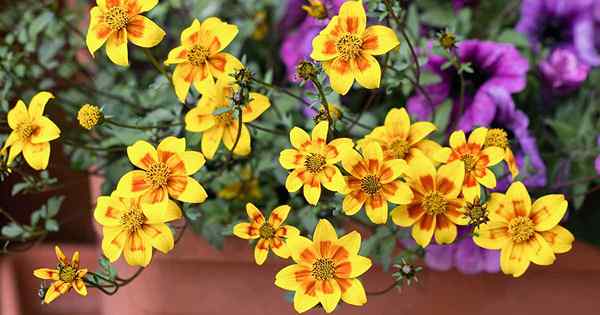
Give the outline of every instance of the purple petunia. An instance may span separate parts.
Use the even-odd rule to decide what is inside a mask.
[[[467,40],[458,44],[456,52],[461,63],[470,63],[473,73],[464,72],[465,90],[463,105],[463,115],[459,116],[460,108],[459,104],[461,85],[458,73],[454,67],[441,68],[448,61],[445,57],[434,55],[430,56],[426,68],[440,76],[442,80],[438,83],[424,87],[432,100],[433,109],[423,94],[418,93],[409,99],[407,105],[409,112],[421,119],[430,119],[433,110],[449,97],[454,103],[451,121],[458,119],[458,128],[467,131],[479,125],[489,126],[496,114],[496,105],[489,95],[489,90],[502,89],[510,94],[523,90],[526,84],[526,74],[528,70],[528,63],[513,45],[488,41]]]
[[[586,10],[587,18],[583,18],[579,19],[575,27],[575,32],[582,35],[575,38],[575,46],[582,60],[592,66],[600,66],[600,1],[595,0],[590,10]]]
[[[578,88],[586,80],[589,70],[589,66],[581,62],[573,52],[569,49],[557,48],[544,60],[538,65],[543,79],[547,86],[557,93],[562,94],[570,92]]]
[[[471,237],[467,235],[469,233],[467,228],[463,227],[459,227],[458,236],[459,241],[449,245],[443,245],[431,244],[426,249],[425,262],[427,266],[435,270],[442,271],[450,270],[452,267],[456,267],[459,271],[465,274],[475,274],[483,272],[496,273],[500,271],[500,252],[496,250],[489,250],[481,248],[475,245]]]

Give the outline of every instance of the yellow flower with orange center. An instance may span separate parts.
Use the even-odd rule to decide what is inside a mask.
[[[47,168],[50,155],[50,141],[59,138],[60,134],[60,130],[50,119],[43,115],[44,110],[48,100],[55,97],[50,92],[38,92],[31,100],[29,107],[27,107],[22,100],[19,100],[14,108],[9,111],[7,116],[8,124],[12,131],[6,140],[2,150],[9,148],[7,164],[8,166],[22,152],[27,163],[35,170],[42,170]]]
[[[53,282],[47,290],[44,297],[44,303],[48,304],[50,303],[60,296],[69,292],[72,287],[76,292],[82,296],[87,296],[87,289],[83,279],[89,270],[80,267],[80,255],[78,251],[74,253],[70,262],[67,259],[61,249],[57,246],[55,246],[55,251],[58,261],[58,265],[56,269],[46,268],[42,268],[34,270],[33,275],[39,279],[48,280],[52,280]]]
[[[418,122],[411,124],[410,118],[407,112],[404,108],[393,108],[387,114],[383,126],[376,127],[371,133],[357,143],[359,147],[375,141],[380,144],[384,152],[384,160],[401,159],[407,160],[412,159],[416,150],[423,152],[429,157],[435,152],[441,148],[437,143],[431,140],[425,139],[429,134],[436,130],[436,126],[429,122]]]
[[[86,44],[92,56],[100,47],[106,43],[106,53],[111,61],[116,64],[122,66],[129,66],[127,45],[129,41],[138,46],[146,48],[154,47],[163,39],[166,34],[161,28],[152,21],[141,14],[151,10],[158,4],[158,0],[96,0],[97,5],[92,8],[90,12],[90,22],[86,38]]]
[[[546,195],[532,202],[526,187],[520,182],[515,182],[507,189],[506,194],[492,193],[488,202],[489,222],[481,225],[474,233],[473,241],[479,246],[488,249],[501,250],[500,263],[502,271],[515,277],[521,276],[527,269],[531,262],[538,265],[551,265],[555,259],[555,254],[568,252],[572,247],[574,237],[568,230],[558,225],[565,214],[569,204],[561,194]]]
[[[232,42],[238,32],[237,26],[226,23],[215,17],[210,17],[200,23],[196,18],[191,25],[181,33],[181,45],[171,50],[165,63],[167,65],[176,64],[172,78],[176,94],[180,101],[184,102],[192,82],[196,90],[203,94],[210,91],[214,87],[215,79],[230,79],[229,75],[244,67],[236,57],[221,51]]]
[[[399,45],[399,41],[394,31],[388,27],[380,25],[366,27],[366,15],[362,1],[346,1],[340,8],[339,15],[333,17],[325,29],[320,32],[313,40],[311,58],[321,62],[325,71],[329,77],[332,89],[338,93],[344,95],[349,91],[355,79],[362,86],[370,89],[379,88],[381,75],[381,68],[374,56],[386,53]]]
[[[182,202],[195,203],[202,203],[207,197],[206,191],[197,181],[190,176],[197,172],[205,163],[205,159],[201,153],[193,151],[186,151],[185,138],[168,137],[161,141],[156,149],[148,142],[140,140],[127,148],[127,152],[130,162],[141,169],[128,172],[119,180],[116,191],[126,197],[142,197],[142,202],[149,203],[157,203],[166,202],[170,196]]]
[[[420,152],[408,162],[408,183],[413,193],[413,198],[408,205],[400,205],[393,210],[391,215],[394,223],[400,226],[407,227],[412,226],[412,235],[418,245],[424,247],[428,246],[435,233],[435,239],[438,244],[450,244],[457,238],[457,225],[468,225],[468,220],[464,214],[464,200],[459,197],[465,173],[463,163],[459,160],[440,166],[438,170],[430,160]]]
[[[327,137],[329,125],[328,121],[322,121],[315,126],[311,135],[298,127],[294,127],[290,132],[290,141],[294,149],[286,149],[280,152],[279,161],[283,168],[293,170],[287,177],[285,185],[286,189],[290,192],[295,192],[304,186],[303,193],[305,198],[309,204],[316,205],[321,195],[321,184],[327,189],[331,191],[341,191],[345,187],[344,179],[340,171],[335,164],[341,161],[342,153],[352,150],[353,144],[351,139],[347,138],[339,138],[327,143]]]
[[[251,203],[246,203],[246,212],[251,222],[245,222],[235,225],[233,229],[233,234],[243,239],[258,239],[254,253],[255,260],[258,265],[262,265],[265,261],[268,255],[270,248],[278,256],[285,259],[289,258],[290,252],[284,240],[290,237],[298,236],[301,232],[296,228],[289,225],[282,225],[288,215],[291,208],[287,205],[282,205],[272,210],[267,222],[259,209],[258,209]]]
[[[388,202],[399,204],[407,204],[413,199],[413,194],[407,184],[399,180],[399,176],[406,173],[407,165],[404,160],[397,159],[384,161],[384,155],[381,146],[374,142],[365,146],[362,150],[362,155],[352,149],[344,153],[342,160],[342,166],[350,175],[345,177],[346,188],[342,193],[346,195],[343,201],[343,209],[346,215],[355,215],[364,205],[367,216],[374,224],[386,224],[388,217]]]
[[[448,163],[457,160],[463,161],[465,172],[462,192],[464,197],[467,201],[471,201],[480,196],[480,184],[487,188],[492,189],[496,187],[496,177],[489,167],[497,164],[502,160],[505,155],[505,151],[498,146],[484,147],[487,132],[486,128],[480,127],[471,132],[467,141],[463,131],[456,131],[452,133],[449,140],[451,148],[445,147],[435,152],[433,157],[437,162]]]
[[[291,252],[291,256],[295,263],[279,271],[276,276],[275,283],[278,287],[295,292],[293,303],[296,312],[303,313],[320,303],[328,314],[335,309],[340,300],[352,305],[359,306],[366,304],[367,300],[366,294],[361,282],[357,278],[368,270],[372,264],[369,258],[358,255],[362,238],[359,233],[354,231],[345,235],[338,239],[335,229],[327,220],[321,219],[316,227],[312,241],[302,236],[290,237],[287,241],[287,245]]]
[[[241,129],[237,109],[229,105],[230,101],[234,94],[240,87],[230,82],[225,78],[221,78],[212,90],[204,94],[195,107],[185,115],[186,130],[193,132],[202,132],[201,148],[204,155],[209,159],[213,158],[222,140],[227,149],[231,151],[233,149],[234,154],[242,156],[248,155],[251,151],[251,136],[246,124],[255,120],[271,106],[269,98],[261,94],[253,92],[249,93],[250,101],[242,107],[241,116]]]
[[[102,227],[103,236],[102,245],[103,254],[112,262],[116,261],[122,254],[129,265],[141,266],[145,267],[150,263],[152,256],[152,247],[166,254],[174,247],[174,238],[169,226],[165,223],[182,218],[182,213],[175,201],[169,200],[164,203],[151,204],[143,203],[141,197],[131,198],[121,196],[115,191],[109,196],[100,196],[97,200],[97,204],[94,214],[94,218]]]
[[[513,180],[518,176],[519,172],[518,166],[517,166],[514,154],[510,147],[508,140],[508,136],[505,130],[498,128],[492,128],[487,130],[486,136],[484,144],[484,148],[491,147],[498,147],[504,150],[504,160],[507,164],[509,168]]]

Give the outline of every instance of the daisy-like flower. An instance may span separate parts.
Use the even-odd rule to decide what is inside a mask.
[[[217,81],[214,88],[204,94],[193,109],[188,112],[185,117],[186,130],[193,132],[202,132],[201,148],[204,155],[209,159],[213,158],[222,140],[227,149],[231,151],[233,149],[234,154],[242,156],[248,155],[251,151],[251,138],[249,130],[245,124],[254,121],[271,106],[269,98],[261,94],[253,92],[249,93],[250,101],[242,107],[242,119],[241,132],[238,139],[239,120],[238,111],[230,105],[230,101],[236,91],[240,88],[231,82],[226,78],[222,78]]]
[[[367,216],[374,224],[386,224],[388,217],[388,202],[399,204],[407,204],[413,199],[413,194],[407,184],[399,180],[399,177],[407,172],[407,164],[404,160],[398,159],[384,161],[384,155],[381,146],[374,141],[362,148],[362,155],[351,148],[342,158],[342,166],[350,175],[345,177],[346,187],[342,193],[346,195],[343,201],[343,209],[346,215],[355,215],[364,205]]]
[[[393,108],[387,114],[383,126],[377,127],[356,144],[360,147],[372,142],[376,142],[381,145],[384,153],[384,160],[401,159],[408,160],[414,157],[414,151],[420,151],[429,156],[441,148],[437,143],[431,140],[425,139],[429,134],[436,130],[435,125],[429,122],[422,121],[411,124],[410,118],[407,112],[404,108]]]
[[[464,181],[462,191],[463,195],[467,201],[471,201],[480,196],[480,184],[488,188],[492,189],[496,187],[496,179],[494,174],[488,167],[498,164],[505,157],[505,149],[494,146],[489,146],[484,148],[487,132],[486,128],[480,127],[471,132],[467,141],[464,132],[460,130],[452,133],[449,140],[451,148],[445,147],[435,152],[433,157],[437,162],[448,163],[456,160],[460,160],[464,162]]]
[[[246,203],[246,211],[250,222],[245,222],[235,225],[233,229],[233,234],[242,239],[258,239],[254,253],[255,260],[258,265],[262,265],[267,258],[270,248],[278,256],[285,259],[289,258],[290,252],[284,240],[288,238],[300,235],[300,231],[295,227],[288,225],[282,225],[288,215],[291,208],[287,205],[283,205],[273,209],[267,221],[259,209],[258,209],[251,203]]]
[[[87,296],[87,289],[83,279],[89,270],[80,267],[80,255],[78,251],[75,252],[72,257],[71,262],[68,261],[61,249],[57,246],[55,246],[55,251],[58,261],[57,269],[46,268],[42,268],[34,270],[33,275],[40,279],[54,281],[50,287],[47,290],[44,297],[44,303],[48,304],[50,303],[60,296],[69,292],[72,287],[76,292],[82,296]]]
[[[393,210],[391,216],[394,223],[400,226],[407,227],[412,226],[412,235],[416,242],[423,247],[429,245],[433,236],[438,244],[450,244],[457,238],[457,225],[468,225],[468,220],[464,214],[464,200],[459,197],[465,173],[463,163],[459,160],[441,166],[436,170],[435,166],[425,155],[419,154],[408,162],[408,183],[413,193],[413,198],[408,205],[400,205]]]
[[[139,197],[134,198],[122,197],[115,191],[109,196],[100,196],[97,200],[97,205],[93,216],[102,227],[103,234],[102,249],[105,256],[113,263],[123,254],[128,265],[147,266],[151,260],[153,247],[166,255],[174,246],[174,236],[166,223],[182,218],[182,213],[175,201],[169,200],[165,203],[150,204],[146,203]]]
[[[8,112],[7,118],[9,126],[12,130],[5,142],[3,151],[10,147],[8,156],[7,165],[10,165],[15,158],[22,152],[26,162],[35,170],[42,170],[47,168],[50,155],[50,141],[59,138],[60,134],[60,129],[47,117],[43,115],[44,110],[48,100],[55,97],[49,92],[39,92],[31,100],[29,107],[26,106],[22,100],[18,100],[16,106]]]
[[[156,149],[148,142],[140,140],[127,148],[127,152],[130,162],[141,169],[128,172],[119,180],[116,191],[126,197],[142,197],[142,201],[148,203],[157,203],[166,202],[170,196],[182,202],[195,203],[202,203],[207,197],[206,191],[197,181],[190,176],[197,172],[205,164],[205,159],[201,153],[193,151],[186,151],[185,138],[168,137],[161,141]]]
[[[381,75],[381,68],[374,56],[384,54],[399,45],[399,41],[394,31],[386,26],[377,25],[366,27],[366,15],[362,1],[347,1],[340,8],[338,16],[334,16],[324,30],[319,33],[313,40],[311,58],[321,62],[325,71],[329,77],[332,89],[338,93],[344,95],[349,91],[355,79],[362,86],[370,89],[379,88]]]
[[[486,136],[483,148],[494,147],[498,147],[504,150],[504,160],[507,164],[511,173],[513,180],[519,173],[519,171],[514,154],[510,147],[507,133],[504,129],[498,128],[492,128],[487,130]]]
[[[321,303],[327,313],[331,313],[336,307],[340,299],[346,303],[358,306],[366,305],[367,299],[366,294],[361,282],[356,278],[368,270],[372,264],[369,258],[358,255],[361,241],[360,233],[354,231],[345,235],[338,239],[335,229],[327,220],[321,219],[316,227],[312,241],[302,236],[290,237],[287,241],[288,248],[295,263],[279,271],[276,276],[275,285],[286,290],[295,291],[294,300],[294,307],[297,312],[302,313]]]
[[[90,12],[90,22],[86,39],[86,44],[92,56],[100,47],[106,43],[106,53],[110,60],[114,63],[121,66],[129,66],[127,45],[129,41],[138,46],[146,48],[153,47],[160,43],[166,34],[159,26],[152,21],[141,14],[152,9],[158,4],[158,0],[96,0],[97,5],[92,8]]]
[[[203,94],[213,88],[215,79],[227,78],[233,72],[244,67],[236,57],[221,51],[232,42],[238,32],[237,26],[226,23],[215,17],[210,17],[200,23],[196,18],[190,26],[181,33],[181,46],[175,48],[169,52],[168,58],[165,62],[166,65],[176,64],[172,78],[176,94],[180,101],[184,102],[192,82],[197,90]]]
[[[554,262],[556,253],[565,253],[571,249],[574,237],[568,230],[558,225],[565,214],[568,204],[563,195],[559,194],[546,195],[538,199],[533,203],[525,186],[520,182],[515,182],[507,189],[506,194],[492,193],[488,205],[490,222],[482,225],[475,231],[473,239],[478,246],[488,249],[501,249],[500,266],[502,271],[515,277],[521,276],[527,269],[531,262],[538,265],[549,265]]]
[[[287,177],[285,185],[286,189],[290,192],[295,192],[304,186],[303,193],[305,198],[309,204],[316,205],[321,195],[321,184],[327,189],[331,191],[341,191],[345,187],[344,179],[339,169],[335,164],[341,161],[342,153],[352,150],[353,144],[351,139],[347,138],[337,138],[328,143],[326,142],[329,125],[328,121],[322,121],[315,126],[310,136],[302,129],[295,127],[290,131],[290,141],[294,149],[286,149],[281,152],[279,157],[279,161],[283,168],[293,170]]]

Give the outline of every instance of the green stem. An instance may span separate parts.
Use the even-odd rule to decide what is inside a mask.
[[[111,119],[105,118],[104,121],[105,122],[113,125],[119,127],[133,129],[143,130],[164,129],[179,126],[183,125],[180,123],[178,123],[166,125],[146,126],[141,126],[125,124],[123,123],[117,122]]]
[[[149,48],[144,48],[143,50],[146,56],[152,64],[167,80],[172,86],[172,81],[166,71],[153,55],[150,50]]]
[[[323,90],[322,86],[318,80],[316,79],[311,79],[311,81],[315,86],[318,91],[321,101],[322,105],[325,109],[330,127],[332,131],[332,133],[335,129],[335,122],[332,118],[331,114],[329,110],[329,104]]]

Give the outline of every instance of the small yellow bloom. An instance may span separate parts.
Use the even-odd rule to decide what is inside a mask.
[[[60,130],[50,119],[43,115],[44,110],[48,100],[55,97],[50,92],[38,92],[32,99],[28,109],[22,100],[18,100],[16,106],[8,112],[7,118],[9,126],[12,130],[5,142],[3,149],[10,147],[7,164],[11,164],[15,157],[22,152],[27,163],[35,170],[42,170],[47,168],[50,155],[50,141],[59,138],[60,134]]]
[[[342,159],[343,168],[351,175],[345,176],[346,188],[342,193],[346,195],[343,202],[343,209],[346,215],[355,215],[364,205],[367,216],[374,224],[386,224],[388,217],[388,202],[406,205],[413,199],[413,193],[406,183],[400,181],[399,177],[407,172],[407,163],[403,160],[398,159],[385,161],[382,148],[378,143],[373,142],[365,146],[362,151],[362,155],[352,149],[345,153]]]
[[[310,137],[302,128],[294,127],[290,132],[290,141],[295,149],[285,149],[280,153],[279,162],[286,169],[294,169],[288,176],[285,184],[286,188],[289,192],[294,192],[304,187],[303,193],[306,200],[312,205],[316,205],[321,195],[321,184],[327,189],[333,191],[341,191],[345,187],[343,175],[335,164],[341,161],[342,153],[352,150],[353,144],[351,139],[347,138],[343,138],[335,139],[328,143],[326,142],[329,125],[327,121],[322,121],[315,126]]]
[[[487,133],[487,128],[480,127],[471,132],[467,141],[463,131],[456,131],[451,134],[450,139],[450,148],[446,147],[440,149],[434,153],[433,157],[437,162],[448,163],[457,160],[461,160],[464,162],[465,174],[462,192],[467,201],[471,201],[480,196],[480,184],[488,188],[492,189],[496,187],[496,179],[494,174],[488,167],[498,164],[502,160],[505,155],[504,149],[495,146],[489,147],[484,147]]]
[[[312,241],[302,236],[290,237],[287,241],[287,245],[291,252],[291,256],[295,263],[279,271],[276,276],[275,285],[283,289],[295,291],[294,300],[294,307],[297,312],[303,313],[320,303],[327,313],[331,313],[336,307],[340,300],[352,305],[359,306],[366,304],[367,300],[366,294],[361,282],[358,277],[366,272],[373,265],[369,258],[358,255],[362,238],[359,233],[354,231],[345,235],[338,239],[335,229],[327,220],[321,219],[316,227]]]
[[[303,4],[302,9],[307,12],[307,14],[317,19],[323,19],[327,18],[327,11],[325,5],[319,0],[308,0],[308,5],[304,5]]]
[[[55,245],[55,252],[59,262],[57,268],[58,269],[42,268],[34,270],[33,275],[40,279],[54,281],[45,294],[44,299],[44,303],[49,304],[61,295],[63,295],[69,292],[72,287],[76,292],[82,296],[87,296],[87,289],[83,279],[89,270],[80,267],[80,255],[78,251],[75,252],[72,257],[71,262],[69,262],[59,247]]]
[[[221,189],[218,193],[218,197],[223,199],[230,200],[235,199],[243,201],[258,200],[263,199],[263,194],[260,188],[259,178],[255,177],[250,166],[248,165],[243,167],[240,173],[240,180],[232,183],[228,185]]]
[[[232,42],[238,32],[237,26],[226,23],[215,17],[211,17],[200,23],[196,18],[190,26],[181,33],[181,46],[175,48],[169,52],[168,59],[163,63],[167,65],[176,64],[172,78],[176,94],[180,101],[184,102],[192,82],[197,90],[203,94],[214,88],[215,79],[231,79],[229,75],[244,67],[236,57],[221,51]]]
[[[403,159],[407,161],[414,157],[416,151],[420,151],[430,158],[434,153],[441,148],[436,142],[424,138],[437,129],[434,124],[422,121],[411,124],[410,118],[407,112],[404,108],[393,108],[387,113],[384,124],[385,125],[374,128],[372,132],[367,135],[356,144],[360,147],[372,142],[376,142],[380,144],[384,152],[384,160],[399,159]]]
[[[484,144],[484,148],[491,147],[498,147],[504,150],[504,160],[507,164],[511,173],[513,180],[518,176],[519,172],[518,166],[517,166],[514,154],[510,147],[508,140],[508,136],[505,130],[498,128],[487,129],[487,132]]]
[[[128,172],[119,180],[116,191],[125,197],[135,197],[142,196],[142,203],[159,203],[166,202],[170,196],[182,202],[195,203],[202,203],[207,197],[206,191],[191,175],[195,174],[205,163],[205,159],[201,153],[193,151],[186,151],[185,138],[168,137],[161,141],[156,149],[148,142],[140,140],[127,148],[127,152],[130,162],[141,169]]]
[[[166,223],[182,218],[182,212],[174,201],[169,200],[165,203],[153,204],[142,203],[142,199],[122,197],[114,191],[110,196],[100,196],[97,200],[97,204],[94,214],[94,218],[102,227],[103,235],[102,246],[103,254],[112,262],[116,261],[122,252],[127,263],[131,265],[147,267],[151,260],[153,247],[166,255],[174,246],[174,236]]]
[[[265,261],[271,248],[277,256],[285,259],[289,258],[290,252],[284,240],[288,238],[300,235],[300,231],[295,227],[288,225],[282,225],[288,215],[290,210],[290,206],[286,205],[279,206],[272,211],[267,222],[259,209],[256,208],[252,203],[246,204],[246,212],[251,222],[245,222],[235,225],[233,229],[233,234],[242,239],[258,239],[254,253],[255,260],[258,265],[262,265]]]
[[[349,91],[355,79],[365,88],[373,89],[379,87],[381,76],[381,68],[374,56],[386,53],[399,45],[399,41],[394,31],[388,27],[380,25],[366,27],[366,15],[362,1],[346,1],[340,8],[339,15],[333,17],[325,29],[320,32],[313,40],[311,58],[321,62],[325,71],[329,77],[332,89],[338,93],[344,95]]]
[[[213,158],[222,140],[228,150],[234,149],[233,153],[242,156],[248,155],[251,151],[251,136],[246,124],[255,120],[272,105],[267,97],[258,93],[249,93],[250,101],[242,109],[242,117],[241,132],[239,136],[239,140],[235,143],[238,138],[239,121],[238,112],[234,107],[230,106],[230,100],[239,87],[226,79],[223,78],[218,81],[213,89],[202,96],[195,107],[185,115],[186,130],[193,132],[202,132],[201,148],[204,155],[209,159]]]
[[[428,246],[433,236],[438,244],[450,244],[457,238],[457,225],[468,225],[468,220],[464,214],[464,200],[459,198],[465,173],[463,163],[459,160],[440,166],[437,170],[429,158],[419,152],[415,157],[408,162],[408,184],[413,192],[413,198],[408,205],[400,205],[393,210],[391,215],[394,223],[404,227],[412,227],[412,235],[418,245],[424,247]]]
[[[527,269],[531,262],[538,265],[551,265],[555,259],[555,254],[568,252],[572,247],[574,237],[568,230],[559,225],[569,205],[562,194],[547,195],[538,199],[533,203],[525,186],[520,182],[514,182],[508,189],[506,194],[492,193],[488,205],[490,222],[483,224],[475,231],[473,239],[478,246],[488,249],[501,250],[500,264],[502,271],[515,277],[521,276]]]
[[[268,17],[265,11],[260,11],[256,13],[254,17],[255,29],[252,35],[253,39],[258,41],[263,40],[266,36],[268,32],[269,28],[268,27]]]
[[[90,22],[86,39],[86,44],[92,56],[100,47],[106,43],[106,52],[110,60],[114,63],[121,66],[129,66],[127,45],[129,41],[138,46],[147,48],[156,46],[163,39],[166,34],[161,28],[152,21],[141,14],[154,8],[157,4],[159,0],[96,0],[97,5],[92,8],[90,12]]]
[[[99,107],[88,104],[84,104],[78,112],[77,117],[79,124],[84,128],[90,130],[100,123],[101,123],[104,117],[102,111]]]

